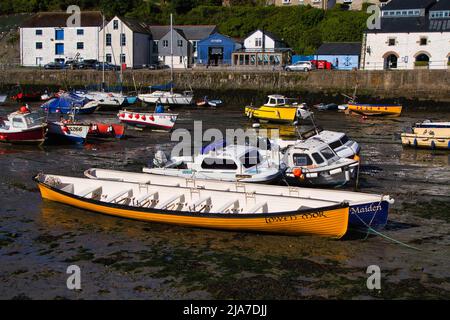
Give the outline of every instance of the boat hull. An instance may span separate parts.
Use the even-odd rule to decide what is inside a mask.
[[[385,116],[396,117],[401,115],[402,109],[402,105],[383,105],[363,104],[348,104],[348,110],[356,113],[367,116]]]
[[[55,142],[73,144],[83,144],[85,143],[90,126],[86,125],[82,125],[70,124],[62,125],[55,123],[48,123],[48,129],[47,136],[51,142]],[[67,128],[67,132],[65,129],[63,128]]]
[[[259,108],[247,107],[245,109],[245,115],[251,119],[258,119],[264,121],[279,123],[294,123],[297,113],[297,107],[281,106],[274,107],[268,106],[263,106]]]
[[[349,228],[354,229],[363,229],[365,230],[369,227],[375,229],[382,229],[387,223],[388,219],[389,207],[389,203],[386,201],[379,201],[381,202],[364,203],[366,204],[354,205],[350,206],[349,213]]]
[[[42,126],[37,128],[29,129],[18,132],[14,132],[0,131],[0,142],[4,143],[19,144],[34,144],[39,145],[43,143],[45,139],[46,126]]]
[[[36,179],[43,199],[57,202],[78,208],[113,216],[157,223],[173,224],[182,226],[235,231],[243,231],[299,235],[315,235],[325,237],[340,238],[347,232],[349,207],[343,205],[311,210],[304,210],[296,212],[252,215],[246,214],[219,214],[189,213],[149,208],[139,208],[116,204],[105,203],[100,201],[84,198],[62,191],[40,182]]]
[[[180,94],[175,94],[165,93],[165,92],[160,94],[156,93],[150,94],[144,94],[138,95],[138,99],[146,103],[153,104],[162,103],[160,104],[171,105],[191,105],[193,102],[193,96],[187,96]]]
[[[118,117],[121,122],[129,125],[141,128],[147,128],[155,130],[161,130],[168,131],[172,130],[176,123],[178,116],[177,114],[155,113],[147,113],[133,112],[124,110],[119,112]]]
[[[402,145],[408,147],[420,148],[429,149],[439,149],[450,150],[450,136],[434,136],[430,135],[412,134],[402,133],[401,135]]]

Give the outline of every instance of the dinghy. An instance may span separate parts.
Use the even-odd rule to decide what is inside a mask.
[[[194,179],[188,179],[177,177],[162,176],[153,174],[128,172],[94,168],[90,168],[84,172],[85,177],[93,179],[127,182],[142,184],[160,185],[169,186],[180,186],[214,190],[272,195],[305,198],[305,199],[325,201],[331,205],[346,201],[349,202],[350,207],[349,216],[349,227],[356,229],[365,229],[369,226],[375,229],[382,228],[387,222],[389,210],[389,206],[394,203],[394,199],[387,195],[373,194],[325,189],[292,187],[272,185],[228,182],[210,180]]]
[[[299,142],[289,148],[284,155],[283,161],[287,166],[286,177],[288,178],[288,182],[301,185],[320,186],[342,186],[349,182],[354,174],[355,170],[359,165],[359,161],[339,157],[327,144],[321,141],[313,139]]]
[[[336,205],[328,206],[328,202],[296,198],[294,197],[211,190],[189,187],[156,185],[86,179],[44,174],[39,174],[34,179],[38,185],[43,199],[57,202],[78,208],[113,216],[159,223],[174,224],[184,226],[237,231],[243,231],[300,235],[315,235],[325,237],[340,238],[347,232],[349,208],[348,203],[341,203]]]
[[[424,122],[414,124],[409,132],[401,133],[402,145],[405,146],[417,148],[438,149],[450,149],[450,122],[433,122],[429,120],[425,120]]]
[[[143,168],[144,172],[166,176],[173,176],[186,178],[207,179],[236,182],[235,181],[258,183],[269,183],[277,181],[282,177],[283,171],[283,167],[274,159],[268,157],[264,157],[257,148],[249,146],[229,145],[225,147],[212,150],[206,153],[200,154],[194,157],[174,157],[167,161],[164,154],[157,153],[154,160],[155,168]]]
[[[88,133],[88,138],[112,138],[121,139],[123,136],[125,131],[125,127],[122,125],[118,124],[96,123],[92,123],[94,124],[90,124],[90,127]]]
[[[19,110],[8,115],[7,119],[0,118],[0,142],[15,144],[35,144],[39,145],[43,143],[45,139],[46,125],[42,116],[36,112],[31,112],[27,106],[22,106]]]

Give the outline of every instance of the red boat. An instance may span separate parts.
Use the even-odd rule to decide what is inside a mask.
[[[122,138],[124,134],[125,128],[123,125],[118,124],[114,124],[94,123],[96,124],[91,124],[91,126],[89,130],[88,137],[94,137],[109,138],[113,137],[118,139]]]
[[[20,92],[10,98],[18,102],[37,102],[42,101],[42,94],[39,92],[37,92],[27,93]]]
[[[7,119],[0,118],[0,142],[18,144],[37,144],[39,145],[43,143],[45,139],[46,129],[46,124],[38,113],[29,111],[28,107],[22,106],[19,111],[10,114]]]

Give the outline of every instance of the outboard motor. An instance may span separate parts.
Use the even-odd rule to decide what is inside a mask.
[[[161,168],[165,166],[168,162],[168,160],[164,152],[160,150],[161,151],[157,151],[153,160],[153,166],[156,167]]]

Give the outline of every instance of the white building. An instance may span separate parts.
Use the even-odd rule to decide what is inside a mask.
[[[101,28],[103,19],[100,12],[86,12],[81,12],[80,27],[68,27],[67,20],[71,15],[63,12],[46,12],[36,14],[26,21],[20,28],[20,57],[21,65],[26,66],[42,66],[51,62],[63,62],[67,60],[76,58],[83,59],[99,59],[99,32]]]
[[[244,47],[246,51],[274,51],[277,49],[286,48],[285,44],[282,40],[272,33],[267,31],[263,31],[258,29],[247,36],[244,41]]]
[[[361,67],[366,70],[395,69],[413,69],[418,68],[441,69],[447,69],[450,62],[450,0],[393,0],[382,7],[381,29],[368,30],[364,35],[361,59]]]
[[[139,22],[135,20],[116,16],[108,22],[100,32],[99,53],[100,51],[100,61],[105,61],[115,65],[126,65],[126,67],[135,68],[143,67],[152,63],[152,37],[149,27],[144,23]]]

